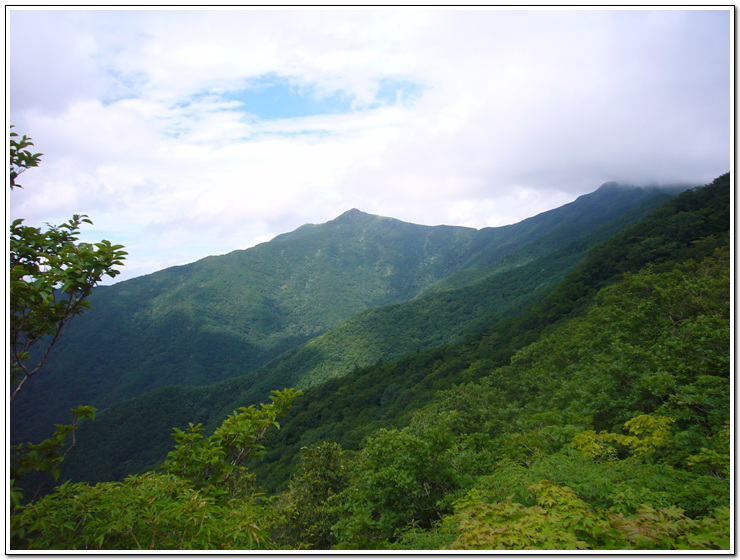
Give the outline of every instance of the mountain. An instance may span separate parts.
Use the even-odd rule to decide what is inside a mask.
[[[172,268],[96,290],[90,300],[95,311],[76,318],[34,383],[19,397],[13,438],[38,439],[40,429],[65,419],[67,409],[82,401],[101,408],[164,385],[203,385],[247,373],[286,350],[315,337],[368,307],[406,300],[455,269],[458,253],[466,253],[477,232],[469,228],[425,227],[351,211],[326,224],[305,227],[256,247]],[[23,413],[32,410],[49,410],[45,418]]]
[[[224,530],[210,546],[250,548],[252,539],[233,545],[242,504],[247,507],[249,530],[263,530],[269,548],[314,550],[595,549],[608,550],[731,549],[731,382],[731,183],[727,174],[705,187],[685,191],[622,229],[593,246],[553,289],[515,314],[453,344],[408,353],[398,360],[378,363],[309,386],[264,442],[267,448],[248,462],[239,485],[207,477],[220,466],[222,448],[198,439],[199,425],[178,434],[180,442],[167,469],[100,485],[65,484],[30,510],[29,540],[40,548],[69,543],[132,549],[166,532]],[[218,424],[238,440],[267,424],[223,422],[225,412],[254,401],[255,373],[200,387],[164,387],[110,407],[80,428],[76,445],[63,464],[62,479],[96,480],[93,471],[115,479],[144,468],[156,468],[173,442],[159,442],[175,426],[201,420],[208,434]],[[479,302],[486,300],[486,279],[457,289],[426,292],[400,307],[438,295],[472,294],[480,285]],[[594,238],[586,234],[550,253],[562,257],[590,245]],[[221,496],[229,507],[201,517],[194,513]],[[502,274],[528,269],[527,263]]]
[[[708,187],[685,192],[670,200],[645,204],[633,213],[645,216],[641,220],[624,214],[623,223],[595,229],[602,241],[591,248],[556,287],[532,304],[456,343],[418,351],[413,349],[400,359],[371,365],[308,387],[273,439],[266,458],[254,467],[262,483],[274,487],[283,483],[296,466],[296,457],[301,448],[323,440],[340,442],[345,448],[356,449],[373,430],[398,424],[410,411],[429,404],[437,391],[486,376],[492,369],[508,364],[513,353],[588,305],[596,291],[628,272],[635,272],[650,262],[655,266],[670,266],[672,262],[701,258],[729,242],[729,176],[723,176]],[[79,431],[79,444],[64,463],[64,476],[93,481],[115,479],[157,465],[171,445],[171,428],[187,426],[188,422],[201,422],[211,430],[234,408],[265,400],[270,389],[283,388],[271,374],[280,371],[288,375],[291,367],[305,368],[296,358],[306,351],[300,347],[256,372],[263,374],[256,382],[249,374],[205,387],[166,387],[110,407]],[[485,281],[480,283],[477,301],[472,287],[445,292],[449,298],[468,294],[483,307],[488,298]],[[338,329],[337,333],[366,316],[415,305],[428,296],[422,296],[407,303],[365,312]],[[417,332],[414,323],[403,323],[401,312],[375,325]],[[582,236],[574,245],[589,246]],[[532,270],[525,264],[519,269],[528,274]],[[555,267],[560,260],[552,258]]]
[[[80,432],[80,440],[86,442],[77,449],[87,448],[83,461],[75,460],[76,450],[70,455],[66,472],[85,480],[100,480],[109,477],[117,478],[157,463],[169,445],[171,426],[185,426],[189,422],[200,422],[212,427],[234,408],[264,400],[270,389],[295,382],[305,386],[318,383],[320,379],[309,380],[305,373],[309,360],[302,362],[295,358],[320,337],[250,374],[207,387],[172,387],[160,389],[138,398],[114,406],[100,414],[98,420]],[[485,341],[488,347],[496,340],[500,343],[496,350],[487,349],[489,357],[499,352],[498,362],[503,364],[515,346],[523,344],[532,336],[521,325],[521,314],[530,304],[542,299],[550,290],[544,288],[534,297],[526,292],[532,288],[526,281],[540,281],[536,274],[538,268],[545,271],[551,286],[582,259],[587,249],[637,221],[670,197],[648,197],[633,210],[586,234],[571,237],[572,241],[551,254],[516,268],[508,268],[486,280],[454,290],[430,291],[404,304],[387,306],[363,313],[326,335],[332,335],[379,312],[381,319],[389,311],[398,314],[368,323],[373,327],[366,330],[367,335],[390,328],[404,335],[393,338],[403,349],[403,338],[418,332],[418,324],[401,318],[416,313],[437,319],[439,313],[435,310],[423,313],[428,302],[459,308],[449,316],[469,325],[467,339]],[[315,390],[352,394],[371,403],[359,403],[352,409],[358,414],[371,414],[378,402],[396,399],[400,393],[407,396],[396,402],[421,402],[428,398],[430,388],[440,388],[435,382],[422,391],[416,389],[406,392],[403,388],[425,369],[455,371],[455,367],[468,362],[454,358],[449,362],[448,350],[431,350],[419,353],[419,348],[406,348],[407,356],[400,363],[415,362],[411,377],[401,372],[405,379],[393,381],[395,374],[378,373],[371,367],[358,370],[346,378],[357,379],[361,371],[372,371],[377,381],[363,383],[349,391],[336,389],[342,378],[323,384]],[[520,285],[522,289],[507,313],[485,312],[476,317],[476,312],[485,308],[491,298],[491,290],[515,291]],[[525,317],[523,324],[536,324],[536,315],[551,316],[554,308],[562,309],[564,296],[559,295],[549,307]],[[331,423],[318,427],[318,419],[310,423],[315,435],[336,432]],[[430,331],[432,340],[445,339],[450,322]],[[322,419],[333,418],[346,407],[331,407],[322,414]],[[291,364],[304,371],[290,378]],[[526,254],[537,249],[523,244],[521,251]],[[485,336],[469,334],[487,328]],[[352,337],[343,339],[351,348]],[[377,425],[376,420],[366,422],[366,426]],[[300,437],[286,431],[287,437]],[[507,322],[502,322],[507,316],[514,317]],[[454,338],[459,340],[462,335],[457,332]],[[543,237],[542,243],[552,242]]]
[[[409,353],[458,341],[495,323],[520,313],[522,309],[544,297],[583,257],[587,250],[630,222],[644,216],[664,199],[660,197],[653,197],[633,211],[592,230],[572,228],[570,236],[558,230],[524,245],[493,265],[469,268],[453,274],[409,301],[370,309],[356,315],[341,325],[276,358],[255,372],[255,391],[267,392],[271,386],[284,385],[304,388],[378,362],[397,359]]]
[[[626,226],[629,214],[645,203],[662,201],[668,196],[657,189],[619,188],[607,185],[569,204],[507,227],[476,229],[447,226],[422,226],[351,210],[331,221],[320,225],[308,224],[256,247],[168,269],[97,290],[90,299],[94,310],[76,319],[40,373],[14,403],[12,441],[37,440],[47,435],[49,426],[66,420],[66,410],[81,403],[103,408],[167,385],[199,386],[253,373],[285,353],[300,350],[302,364],[311,348],[305,344],[357,317],[340,335],[369,349],[377,344],[371,338],[382,331],[374,326],[402,321],[409,308],[387,307],[417,298],[415,314],[446,320],[425,325],[426,334],[389,352],[387,348],[400,341],[394,332],[385,333],[386,344],[334,370],[304,371],[305,380],[269,375],[270,382],[308,385],[377,359],[393,358],[409,350],[450,342],[485,326],[499,313],[506,315],[537,297],[580,257],[572,250],[558,265],[538,274],[523,268],[613,222],[612,229]],[[475,302],[476,295],[444,295],[488,280],[495,306],[482,306]],[[361,324],[364,335],[355,337],[355,325]],[[357,315],[378,308],[377,315]],[[501,285],[506,278],[514,293]],[[516,273],[527,275],[524,284]],[[334,337],[317,344],[332,344]]]
[[[521,310],[519,314],[494,324],[460,342],[420,352],[410,352],[397,361],[374,365],[309,388],[283,422],[281,431],[276,434],[266,457],[253,468],[262,482],[272,488],[284,483],[296,467],[296,458],[301,449],[322,441],[335,441],[350,449],[358,449],[366,437],[378,429],[406,423],[411,412],[434,402],[437,392],[450,390],[455,386],[484,378],[497,368],[508,364],[517,351],[553,331],[587,309],[600,289],[620,280],[625,273],[636,273],[649,264],[657,271],[671,270],[677,263],[700,261],[729,246],[730,222],[730,175],[724,175],[706,187],[687,191],[653,210],[649,215],[593,247],[559,284],[540,301]],[[218,411],[222,415],[254,397],[248,388],[244,390]],[[217,386],[193,396],[195,403],[200,398],[211,398],[213,393],[226,394],[225,387]],[[105,427],[96,427],[101,433],[116,424],[112,422]],[[239,387],[233,379],[230,391],[238,391]],[[609,416],[602,416],[602,422],[608,422]],[[142,401],[137,407],[149,408]],[[200,421],[208,422],[208,415]]]

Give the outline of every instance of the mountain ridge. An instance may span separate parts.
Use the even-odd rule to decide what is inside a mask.
[[[639,190],[605,197],[597,192],[579,197],[576,201],[513,225],[479,230],[454,226],[424,226],[368,214],[352,208],[325,224],[307,225],[252,248],[212,257],[115,284],[92,295],[93,311],[76,319],[33,384],[37,386],[15,404],[13,440],[39,440],[47,426],[64,421],[68,409],[83,402],[100,408],[167,385],[205,385],[248,373],[371,308],[408,301],[460,270],[503,264],[514,267],[536,259],[539,239],[548,250],[568,239],[580,236],[579,228],[594,227],[656,195],[655,190]],[[527,245],[532,254],[520,254],[505,264],[504,259]],[[555,230],[562,239],[545,243],[544,238]],[[44,409],[43,415],[29,412]]]
[[[400,414],[424,404],[432,391],[477,379],[494,367],[507,364],[514,351],[534,340],[537,334],[550,331],[551,325],[576,313],[597,290],[625,272],[638,270],[648,263],[665,268],[665,261],[701,258],[727,242],[728,179],[723,176],[708,188],[656,206],[645,220],[637,220],[611,237],[604,231],[607,241],[590,250],[586,258],[543,301],[532,306],[523,314],[498,323],[457,343],[408,353],[396,362],[379,363],[307,388],[304,397],[285,421],[264,461],[255,466],[260,477],[272,478],[271,485],[283,483],[286,470],[295,469],[295,457],[301,447],[327,439],[356,450],[363,437],[376,427],[393,426]],[[151,444],[146,449],[137,433],[137,426],[147,425],[146,444],[156,441],[162,450],[168,447],[170,426],[183,426],[190,421],[203,422],[210,430],[233,408],[264,399],[276,380],[265,377],[259,385],[242,376],[204,388],[186,387],[164,388],[113,407],[101,413],[98,421],[83,427],[80,433],[82,464],[98,463],[96,473],[113,473],[117,478],[146,467],[153,467],[162,457]],[[101,459],[105,445],[101,433],[110,438],[115,457]],[[648,240],[653,248],[663,244],[665,250],[644,252]],[[152,417],[153,402],[157,403],[156,417]],[[73,466],[76,454],[73,450],[69,467]],[[177,403],[193,403],[185,409]]]

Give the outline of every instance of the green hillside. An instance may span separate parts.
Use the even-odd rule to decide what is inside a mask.
[[[422,405],[430,399],[433,392],[452,383],[481,376],[492,367],[507,363],[514,350],[535,339],[546,325],[565,315],[611,278],[617,278],[623,270],[638,270],[642,263],[622,261],[620,255],[626,251],[636,253],[645,236],[668,246],[677,236],[675,216],[682,213],[677,205],[696,194],[688,191],[654,211],[650,216],[590,252],[588,258],[540,305],[468,339],[461,344],[420,352],[409,348],[409,355],[397,362],[361,369],[343,380],[332,380],[308,392],[291,414],[297,416],[298,427],[278,433],[277,439],[287,438],[289,445],[269,452],[261,472],[270,474],[265,481],[271,485],[284,481],[284,473],[295,467],[294,454],[305,444],[327,438],[355,448],[370,430],[393,423],[406,411]],[[82,480],[103,480],[124,475],[153,465],[162,458],[171,426],[185,426],[191,420],[213,427],[230,411],[239,406],[263,400],[272,387],[289,385],[298,379],[289,377],[292,364],[300,369],[301,365],[295,358],[303,352],[299,349],[274,362],[275,371],[287,374],[282,380],[271,377],[269,368],[262,368],[256,381],[244,377],[210,387],[166,389],[112,407],[80,433],[85,442],[71,454],[67,472]],[[702,199],[694,203],[690,212],[727,213],[723,197],[728,196],[727,181],[719,180],[708,190],[721,206],[707,210]],[[706,227],[693,229],[698,238],[726,234],[729,223],[716,223],[704,216]],[[477,297],[473,286],[458,290],[483,309],[490,294],[485,288],[497,284],[482,282]],[[683,257],[683,252],[698,246],[691,240],[666,251],[664,258]],[[625,216],[621,225],[610,225],[595,232],[595,238],[604,238],[614,229],[625,227],[630,218]],[[376,322],[377,329],[394,327],[402,332],[403,321]],[[403,305],[390,307],[418,309],[425,296]],[[573,243],[580,252],[589,246],[588,235]],[[473,304],[457,317],[460,322],[472,320],[468,313],[476,308]],[[146,419],[146,437],[139,436],[137,426]],[[513,281],[510,291],[524,278],[511,272]],[[547,258],[555,268],[563,264],[557,258]],[[453,298],[457,291],[431,295]],[[154,405],[160,401],[174,403],[162,409]],[[406,337],[419,331],[413,322]],[[533,273],[527,264],[521,267],[525,275]],[[587,294],[573,289],[580,286],[587,286]],[[279,467],[270,462],[279,459]],[[188,403],[181,408],[177,402]],[[428,316],[438,316],[437,310]]]
[[[35,387],[20,399],[16,408],[48,411],[47,415],[30,416],[20,413],[14,423],[13,439],[38,439],[51,423],[63,420],[74,403],[85,402],[101,408],[165,385],[203,385],[248,373],[286,350],[307,341],[368,307],[406,300],[455,269],[458,253],[465,253],[477,231],[465,228],[430,228],[351,211],[326,224],[305,227],[254,248],[175,267],[97,290],[90,300],[95,311],[76,319],[34,383]]]
[[[479,332],[494,323],[518,314],[529,305],[541,299],[579,262],[590,247],[642,217],[666,200],[667,196],[654,196],[636,208],[594,229],[569,227],[552,230],[551,234],[531,242],[492,265],[470,268],[450,276],[410,301],[371,309],[356,315],[340,326],[271,361],[254,374],[260,391],[277,384],[304,388],[381,361],[395,360],[409,353],[458,341],[470,334]]]
[[[308,541],[318,548],[487,549],[705,549],[730,548],[730,376],[729,252],[726,247],[709,258],[686,262],[663,272],[648,268],[604,289],[584,311],[515,354],[510,365],[492,369],[477,382],[456,383],[406,418],[401,426],[373,429],[354,454],[338,447],[311,445],[300,453],[299,468],[282,496],[281,511],[288,513],[288,521],[279,523],[274,537],[286,548]],[[348,463],[343,472],[327,468],[319,486],[315,466],[330,453]],[[310,516],[301,514],[307,504],[315,505]]]
[[[271,432],[264,453],[247,462],[238,485],[226,483],[232,471],[223,465],[219,443],[259,427],[264,414],[256,409],[242,409],[251,424],[236,424],[236,413],[222,425],[224,413],[245,403],[252,387],[245,376],[208,387],[163,389],[108,408],[97,420],[127,424],[128,434],[114,430],[94,434],[103,421],[84,424],[74,454],[86,447],[90,462],[109,452],[161,414],[205,413],[218,439],[200,439],[197,425],[177,433],[178,443],[161,469],[117,483],[65,485],[16,518],[25,531],[21,548],[81,547],[131,550],[144,542],[160,549],[186,542],[186,548],[384,550],[731,550],[731,332],[730,177],[724,174],[709,186],[680,194],[637,223],[596,246],[546,297],[516,315],[456,344],[412,353],[399,360],[370,366],[306,389],[276,426],[266,409]]]
[[[594,230],[581,232],[574,242],[571,236],[552,235],[525,245],[495,265],[465,270],[442,282],[408,302],[378,307],[359,313],[340,326],[278,357],[255,372],[254,398],[272,386],[285,385],[304,388],[382,361],[395,360],[409,353],[462,340],[467,335],[481,331],[494,323],[518,314],[529,305],[541,299],[582,259],[586,251],[597,242],[642,216],[665,200],[657,195],[638,208]],[[481,279],[471,283],[473,275]],[[546,252],[549,247],[558,247]]]
[[[264,462],[255,467],[270,485],[285,481],[278,473],[295,468],[294,454],[302,447],[320,440],[337,441],[350,448],[357,448],[363,438],[376,429],[393,423],[411,410],[426,404],[434,392],[458,383],[475,380],[487,375],[494,368],[506,365],[517,350],[538,339],[561,322],[580,313],[589,306],[598,290],[620,279],[624,273],[637,272],[650,263],[660,270],[691,259],[700,260],[729,245],[730,217],[730,190],[729,175],[724,175],[706,187],[685,192],[657,209],[646,218],[592,249],[583,261],[541,302],[531,306],[518,316],[498,323],[461,343],[427,351],[411,353],[398,361],[367,368],[343,379],[334,380],[306,391],[305,397],[290,414],[298,425],[289,430],[291,420],[285,420],[286,429],[275,435],[276,446]],[[643,250],[648,244],[655,249],[651,254]]]
[[[206,385],[252,372],[269,361],[334,328],[367,309],[408,301],[449,278],[441,289],[462,286],[508,269],[510,273],[610,223],[615,223],[649,201],[662,200],[658,190],[606,186],[567,205],[507,227],[478,229],[443,226],[419,226],[352,210],[325,224],[307,225],[254,248],[175,267],[95,291],[91,299],[94,311],[77,318],[51,355],[42,372],[32,380],[33,390],[25,391],[14,405],[12,441],[37,440],[46,436],[51,425],[66,420],[67,411],[81,402],[102,408],[164,386],[182,385],[189,386]],[[330,371],[323,365],[315,372],[306,371],[307,384],[373,361],[396,357],[408,350],[446,343],[486,325],[491,315],[524,304],[539,292],[513,294],[509,302],[505,289],[493,298],[501,301],[472,315],[455,301],[437,298],[447,323],[427,326],[422,337],[389,352],[387,346],[342,363]],[[540,281],[528,288],[541,290],[558,280],[538,271]],[[468,270],[468,277],[453,276]]]

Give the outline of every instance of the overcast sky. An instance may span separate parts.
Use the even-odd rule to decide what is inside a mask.
[[[75,213],[88,214],[95,224],[85,229],[85,239],[123,243],[130,253],[121,279],[248,247],[308,223],[323,223],[352,208],[422,224],[447,224],[480,227],[506,225],[574,200],[605,182],[705,184],[731,168],[731,14],[730,10],[607,10],[293,9],[273,10],[9,10],[6,15],[9,120],[19,133],[31,136],[43,156],[41,167],[24,174],[9,198],[9,217],[25,217],[30,224],[61,223]]]

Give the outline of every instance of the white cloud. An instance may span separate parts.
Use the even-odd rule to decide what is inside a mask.
[[[510,223],[567,202],[611,179],[632,182],[706,182],[729,169],[730,108],[729,11],[666,11],[344,10],[237,10],[11,11],[9,30],[10,119],[45,154],[40,168],[24,177],[27,190],[12,193],[11,214],[39,221],[61,221],[73,213],[90,213],[99,232],[127,245],[130,254],[125,277],[247,246],[305,223],[327,221],[350,207],[421,223],[450,223],[479,227]],[[261,120],[232,97],[270,74],[323,103],[340,96],[353,110],[276,120]],[[393,101],[386,88],[413,84],[413,95]]]

